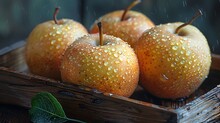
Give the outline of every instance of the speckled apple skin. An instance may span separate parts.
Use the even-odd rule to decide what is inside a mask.
[[[169,98],[174,99],[188,96],[194,92],[201,84],[207,76],[209,72],[211,61],[210,49],[208,45],[207,41],[203,34],[195,27],[191,25],[184,27],[179,30],[178,34],[174,34],[176,28],[184,23],[171,23],[157,26],[145,32],[140,38],[135,47],[136,54],[139,60],[140,70],[140,82],[143,87],[149,92],[154,95],[161,98]]]
[[[112,36],[104,35],[104,45],[102,46],[99,45],[99,34],[94,34],[92,35],[88,35],[80,38],[76,41],[67,49],[63,58],[61,68],[61,72],[62,80],[68,82],[75,83],[73,84],[81,85],[96,89],[100,91],[128,97],[132,94],[137,86],[139,78],[139,70],[138,61],[133,49],[125,42],[118,38]]]
[[[129,45],[133,48],[136,41],[137,41],[144,31],[153,27],[154,27],[154,23],[147,17],[143,14],[139,12],[133,11],[128,11],[125,17],[125,20],[121,21],[122,13],[123,15],[124,10],[119,10],[107,14],[101,17],[93,24],[91,28],[90,33],[98,33],[97,21],[98,22],[102,22],[103,28],[103,33],[106,34],[121,38],[123,41],[128,42]]]
[[[26,49],[25,54],[26,52],[26,61],[28,66],[31,73],[55,79],[61,79],[60,70],[61,59],[64,53],[68,46],[78,38],[84,35],[88,34],[87,30],[79,23],[69,19],[64,19],[57,21],[60,23],[55,25],[54,21],[48,21],[37,25],[29,35],[27,39]]]

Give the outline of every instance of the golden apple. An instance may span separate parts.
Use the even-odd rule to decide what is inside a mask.
[[[27,39],[26,49],[25,54],[26,52],[26,58],[27,64],[31,73],[32,73],[43,76],[56,79],[60,79],[60,69],[61,59],[64,53],[68,46],[78,38],[89,33],[87,31],[84,27],[84,26],[77,22],[70,19],[66,19],[56,20],[56,14],[58,10],[57,8],[54,16],[55,20],[51,20],[37,25],[29,35]]]

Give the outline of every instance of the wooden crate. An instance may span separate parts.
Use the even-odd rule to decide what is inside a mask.
[[[220,74],[219,69],[220,63],[218,55],[213,55],[212,69],[217,69],[210,71],[210,75],[196,92],[187,98],[176,100],[165,100],[154,97],[145,91],[139,86],[137,88],[133,95],[129,98],[110,94],[111,93],[103,93],[96,90],[63,82],[35,75],[28,72],[28,68],[25,62],[24,51],[25,42],[21,41],[9,47],[0,50],[0,103],[8,106],[10,108],[15,105],[20,106],[27,110],[30,108],[30,102],[32,97],[39,92],[46,91],[52,93],[59,101],[62,105],[68,117],[76,118],[88,122],[129,122],[142,123],[146,122],[153,123],[170,122],[168,123],[183,122],[189,122],[208,121],[217,122],[220,118],[220,88],[218,85],[220,82]],[[28,116],[27,112],[25,115]]]

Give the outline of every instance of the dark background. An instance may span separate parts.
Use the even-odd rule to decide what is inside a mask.
[[[40,23],[52,19],[53,12],[55,7],[60,6],[61,8],[58,18],[70,18],[80,22],[88,29],[97,18],[109,12],[120,9],[123,9],[130,4],[134,0],[1,0],[0,3],[0,49],[12,44],[16,42],[21,40],[25,40],[28,35],[35,26]],[[196,20],[193,24],[201,30],[206,37],[210,46],[211,52],[220,54],[220,47],[219,43],[220,39],[220,0],[142,0],[142,3],[132,9],[143,13],[149,17],[155,24],[160,24],[164,23],[180,21],[184,22],[190,19],[199,8],[203,11],[204,15]]]

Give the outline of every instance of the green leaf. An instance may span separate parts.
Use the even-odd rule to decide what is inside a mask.
[[[63,109],[61,105],[58,101],[51,93],[45,92],[41,92],[32,98],[31,105],[32,106],[29,112],[31,117],[31,121],[35,123],[63,123],[68,121],[72,121],[82,123],[84,122],[78,120],[67,118]]]

